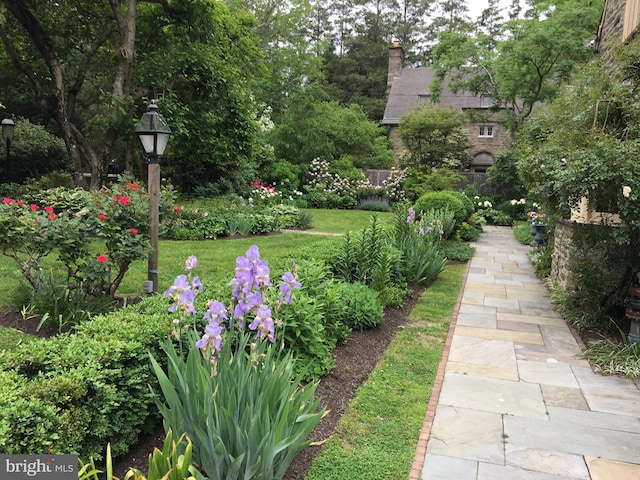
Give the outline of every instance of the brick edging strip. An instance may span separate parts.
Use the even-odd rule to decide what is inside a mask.
[[[441,391],[453,336],[470,268],[471,262],[471,258],[468,262],[450,324],[442,355],[430,397],[428,407],[418,441],[413,463],[409,475],[409,480],[420,480],[423,466],[425,460],[427,445],[431,431],[437,405]]]

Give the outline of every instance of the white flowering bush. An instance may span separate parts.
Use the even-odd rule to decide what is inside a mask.
[[[406,178],[406,171],[393,169],[389,178],[383,182],[383,186],[374,186],[362,171],[357,178],[329,172],[331,165],[327,160],[314,159],[311,163],[308,175],[308,181],[304,188],[307,193],[307,197],[314,207],[326,206],[330,207],[341,206],[336,197],[342,197],[342,202],[354,207],[358,204],[343,199],[349,197],[355,200],[371,197],[387,198],[392,203],[399,202],[406,199],[403,188],[403,183]]]

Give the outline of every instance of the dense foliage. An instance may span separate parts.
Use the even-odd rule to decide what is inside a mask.
[[[586,225],[575,238],[579,249],[592,254],[584,256],[584,261],[572,267],[578,299],[588,310],[601,309],[608,310],[613,305],[620,305],[627,286],[640,267],[638,253],[640,245],[640,205],[638,201],[640,188],[637,158],[640,152],[639,117],[637,107],[637,87],[640,83],[637,73],[640,51],[636,42],[620,47],[607,57],[593,62],[572,79],[571,83],[555,101],[526,122],[517,138],[517,149],[519,173],[533,198],[540,201],[552,216],[568,219],[582,198],[586,198],[590,209],[605,213],[597,223],[612,224],[614,228],[605,228],[600,225]],[[611,214],[619,215],[619,224]],[[605,274],[602,265],[607,265]]]

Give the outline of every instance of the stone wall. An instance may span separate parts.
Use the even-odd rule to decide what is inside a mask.
[[[491,122],[486,123],[470,124],[465,125],[465,129],[469,137],[469,140],[472,146],[469,152],[472,157],[479,153],[487,152],[493,157],[499,152],[506,149],[511,136],[505,127],[497,123]],[[489,125],[493,126],[493,137],[479,137],[478,134],[480,125]]]
[[[618,42],[621,40],[623,32],[625,7],[627,0],[607,0],[605,3],[605,8],[599,29],[598,47],[599,51],[604,51],[613,42]]]
[[[551,272],[551,277],[554,282],[565,291],[572,291],[575,287],[570,278],[570,271],[569,266],[572,259],[575,255],[575,251],[572,240],[575,229],[578,228],[577,223],[564,220],[559,220],[555,228],[553,243],[553,250]]]
[[[617,227],[595,224],[581,223],[574,220],[567,220],[561,219],[556,223],[553,241],[553,248],[551,272],[551,279],[566,292],[576,293],[576,287],[573,277],[572,266],[581,265],[584,271],[585,266],[587,271],[597,272],[598,283],[603,287],[600,293],[609,291],[618,284],[625,276],[627,265],[623,262],[607,261],[606,247],[599,248],[595,246],[588,248],[575,246],[580,242],[576,240],[580,234],[595,234],[597,229],[611,229]]]

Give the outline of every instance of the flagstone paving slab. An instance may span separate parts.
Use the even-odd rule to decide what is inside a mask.
[[[562,407],[580,410],[590,410],[580,388],[573,388],[561,387],[550,385],[541,385],[543,396],[545,403],[548,407],[553,406]]]
[[[446,372],[439,404],[473,409],[481,411],[543,419],[547,419],[546,409],[539,386],[522,382],[479,377]]]
[[[525,382],[543,385],[548,385],[573,388],[578,388],[578,384],[576,379],[570,366],[554,362],[517,361],[520,379]]]
[[[544,345],[543,337],[538,330],[534,331],[528,331],[506,330],[485,328],[460,325],[456,327],[455,336],[472,337],[487,339],[500,340],[510,342],[516,342],[541,345]],[[513,351],[513,346],[510,347]]]
[[[460,480],[476,480],[477,476],[478,462],[464,459],[432,454],[426,456],[422,472],[422,479],[427,480],[449,480],[453,479]]]
[[[520,416],[504,416],[504,429],[507,440],[511,445],[582,455],[607,458],[607,459],[632,463],[638,461],[638,450],[637,446],[640,441],[640,434],[606,429],[589,426],[570,424],[557,418],[548,421]]]
[[[427,451],[432,454],[449,456],[458,458],[504,464],[504,448],[502,436],[503,428],[502,416],[499,414],[451,406],[441,405],[433,425],[430,438],[427,447]]]
[[[591,427],[601,429],[640,434],[640,420],[636,417],[606,413],[592,411],[576,410],[575,409],[550,406],[548,408],[550,421],[563,423],[570,427],[573,425]]]
[[[535,471],[521,469],[510,466],[500,466],[491,464],[481,463],[478,469],[478,480],[579,480],[582,478],[587,479],[590,477],[573,477],[561,476]]]
[[[527,471],[539,471],[545,474],[555,475],[567,478],[578,479],[589,479],[589,473],[584,460],[581,455],[517,446],[509,443],[509,439],[507,437],[505,447],[506,464]]]
[[[564,326],[566,329],[566,323],[562,318],[555,316],[543,316],[532,313],[527,314],[506,312],[497,312],[496,320],[501,321],[512,321],[524,323],[529,323],[539,325],[545,325]]]
[[[606,376],[596,375],[589,367],[573,367],[577,379],[581,387],[585,397],[591,409],[595,411],[611,413],[628,416],[640,417],[640,392],[636,383],[628,379]]]
[[[601,458],[585,457],[586,462],[589,470],[591,480],[640,480],[640,465],[613,461]]]
[[[518,343],[514,345],[516,356],[518,360],[524,360],[551,363],[560,363],[568,365],[584,367],[590,368],[588,361],[580,358],[572,351],[567,352],[549,351],[549,348],[545,345],[539,346],[541,345],[523,344]]]

